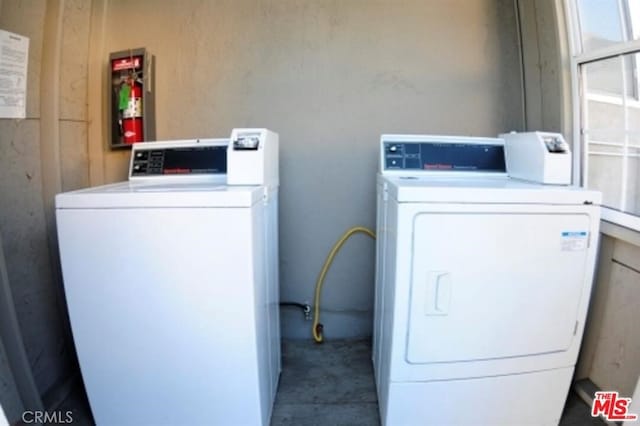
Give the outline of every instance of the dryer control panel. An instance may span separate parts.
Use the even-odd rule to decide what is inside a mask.
[[[469,172],[498,173],[502,174],[506,172],[503,140],[494,138],[483,138],[440,136],[391,135],[383,135],[381,141],[381,173],[408,172],[453,172],[460,173]]]

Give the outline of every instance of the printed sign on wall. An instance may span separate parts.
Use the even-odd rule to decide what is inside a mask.
[[[2,30],[0,30],[0,118],[26,118],[26,93],[29,38]]]

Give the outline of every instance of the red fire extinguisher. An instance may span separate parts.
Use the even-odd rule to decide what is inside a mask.
[[[125,144],[130,144],[144,141],[143,128],[142,85],[136,84],[135,80],[131,80],[130,85],[130,92],[127,106],[122,112],[122,122],[123,140]]]

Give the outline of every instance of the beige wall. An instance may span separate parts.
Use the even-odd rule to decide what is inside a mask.
[[[28,78],[27,118],[23,120],[0,119],[0,228],[10,284],[24,343],[39,392],[44,395],[72,373],[73,350],[68,328],[61,284],[59,277],[52,208],[53,193],[88,185],[88,171],[86,133],[86,63],[87,59],[90,1],[3,0],[0,4],[0,28],[30,37]]]
[[[27,120],[0,120],[0,230],[19,323],[39,392],[44,395],[70,374],[73,356],[58,268],[52,198],[57,192],[124,178],[128,151],[110,152],[106,149],[105,97],[107,52],[141,46],[149,48],[157,57],[158,137],[226,136],[234,126],[268,126],[282,135],[281,253],[282,299],[311,301],[315,276],[330,246],[345,229],[358,223],[373,226],[377,140],[381,132],[422,132],[488,135],[521,127],[521,98],[514,11],[510,0],[406,1],[217,1],[205,2],[77,0],[0,0],[0,28],[30,37]],[[360,237],[345,247],[328,277],[324,300],[329,311],[323,316],[328,337],[370,334],[373,244]],[[284,314],[285,336],[307,336],[310,323],[304,323],[296,311]]]
[[[374,226],[375,175],[377,168],[377,143],[381,132],[432,133],[493,136],[503,131],[522,128],[520,68],[513,2],[509,0],[321,1],[310,0],[172,1],[135,1],[114,0],[104,4],[103,13],[93,15],[94,29],[103,24],[104,37],[95,36],[91,59],[105,64],[108,52],[146,46],[156,57],[157,138],[162,139],[228,135],[234,126],[266,126],[281,134],[280,254],[281,258],[281,300],[311,301],[316,276],[329,249],[343,231],[354,225]],[[370,335],[373,291],[373,243],[365,237],[357,237],[344,248],[327,277],[323,299],[325,331],[328,337]],[[104,171],[92,170],[92,176],[103,176],[106,181],[122,180],[126,175],[127,152],[103,153],[103,142],[90,148],[92,164]],[[284,336],[308,336],[310,324],[303,321],[300,312],[286,310],[283,316]],[[103,100],[89,97],[90,108]]]
[[[525,88],[528,128],[566,129],[569,118],[560,107],[562,84],[555,35],[550,32],[553,0],[520,3],[525,63],[525,82],[521,82],[514,10],[511,0],[449,0],[411,1],[319,0],[237,1],[0,0],[0,28],[30,37],[27,120],[0,120],[0,233],[20,324],[39,390],[44,393],[69,372],[70,356],[56,268],[57,258],[52,246],[52,189],[65,190],[124,178],[128,153],[106,151],[104,105],[107,52],[143,45],[157,55],[158,138],[224,136],[235,126],[268,126],[282,134],[281,250],[282,299],[311,301],[315,277],[327,252],[340,233],[353,224],[374,225],[374,183],[378,135],[383,132],[421,132],[487,135],[524,127],[521,84]],[[603,239],[603,256],[577,377],[590,376],[602,387],[625,389],[631,386],[624,379],[637,374],[637,340],[632,328],[637,302],[637,249],[613,237]],[[369,334],[372,291],[372,243],[360,237],[346,246],[327,278],[324,305],[329,311],[323,316],[328,337]],[[284,313],[284,336],[307,336],[309,324],[302,321],[299,312]]]
[[[601,390],[616,390],[626,397],[631,397],[640,373],[640,336],[637,331],[637,326],[640,322],[640,312],[637,307],[640,302],[640,235],[605,223],[604,228],[605,233],[601,239],[597,278],[595,284],[583,345],[576,372],[576,378],[590,378]]]
[[[563,132],[568,141],[571,141],[571,135],[567,130],[571,128],[570,122],[571,118],[565,110],[566,96],[570,97],[570,83],[563,80],[566,76],[562,66],[566,59],[561,57],[562,52],[561,35],[562,28],[558,28],[558,13],[563,13],[562,9],[556,10],[556,0],[541,0],[535,1],[517,0],[520,19],[520,30],[522,38],[522,61],[523,65],[526,120],[526,129],[532,131],[541,130],[546,131]]]
[[[0,425],[5,419],[18,420],[24,410],[24,406],[17,392],[17,386],[15,382],[4,344],[0,338],[0,378],[3,378],[0,382]],[[3,413],[5,417],[3,419]]]

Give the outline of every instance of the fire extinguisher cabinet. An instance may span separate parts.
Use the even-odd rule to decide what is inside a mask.
[[[154,57],[143,48],[138,48],[111,53],[109,57],[109,74],[111,78],[109,83],[110,103],[110,145],[111,149],[131,147],[132,143],[155,140],[155,101],[154,97],[155,65]]]

